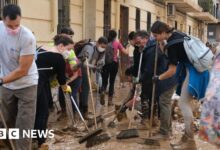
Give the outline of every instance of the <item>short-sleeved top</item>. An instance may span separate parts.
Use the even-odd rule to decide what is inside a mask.
[[[19,33],[15,35],[11,35],[7,33],[6,28],[6,27],[2,21],[0,21],[0,58],[1,72],[0,77],[3,77],[8,75],[16,69],[18,68],[19,64],[19,59],[21,56],[30,55],[35,55],[36,51],[36,41],[34,36],[30,30],[23,26],[21,26]],[[16,89],[20,89],[32,86],[38,84],[38,73],[36,65],[34,59],[32,63],[32,64],[26,76],[23,77],[15,81],[2,85],[6,88],[14,90]]]
[[[114,53],[113,60],[116,62],[118,62],[118,51],[121,51],[123,48],[122,44],[119,42],[115,40],[112,42],[112,45],[114,49]]]
[[[50,78],[56,75],[58,81],[60,85],[64,85],[66,83],[65,70],[65,66],[66,64],[64,59],[62,55],[58,53],[52,52],[47,51],[46,53],[44,49],[41,49],[38,51],[43,53],[39,53],[36,62],[37,66],[39,69],[42,68],[51,68],[52,66],[52,70],[39,70],[39,81],[44,82],[48,82]]]
[[[180,62],[189,62],[188,58],[183,45],[183,42],[182,42],[180,43],[179,43],[172,45],[167,48],[168,52],[168,56],[169,62],[170,64],[177,65],[179,61]],[[173,40],[183,38],[183,35],[182,34],[177,32],[173,32],[172,34],[167,41],[168,43]]]
[[[70,52],[69,56],[67,60],[68,60],[68,64],[66,61],[66,73],[68,77],[70,77],[74,75],[75,74],[77,74],[80,78],[82,76],[81,69],[80,67],[77,71],[74,72],[74,70],[73,72],[70,65],[77,65],[79,62],[78,58],[77,58],[75,53],[73,49],[71,49]]]

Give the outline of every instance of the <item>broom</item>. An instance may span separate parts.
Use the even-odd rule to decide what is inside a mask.
[[[80,144],[89,139],[92,137],[94,137],[99,134],[104,130],[100,128],[99,128],[95,130],[90,132],[90,131],[85,121],[85,120],[82,115],[74,99],[70,93],[69,94],[70,98],[74,105],[81,119],[85,126],[87,131],[88,131],[88,134],[82,137],[79,141]]]
[[[93,142],[97,141],[95,140],[91,140],[91,136],[92,137],[96,138],[93,136],[95,136],[102,132],[103,130],[104,129],[100,128],[97,127],[96,112],[93,98],[93,94],[92,90],[91,81],[89,69],[88,59],[86,59],[86,65],[88,78],[89,86],[91,94],[91,98],[93,111],[95,118],[94,116],[95,129],[92,133],[91,135],[91,133],[80,139],[79,142],[81,143],[88,139],[88,140],[93,141],[91,142],[94,144],[91,145],[99,144],[100,144],[100,143],[93,143]],[[108,140],[109,140],[109,138],[105,138],[106,135],[104,133],[103,135],[99,135],[96,139],[100,139],[100,141],[101,143],[104,142]],[[88,128],[88,127],[85,123],[84,121],[85,126]],[[73,97],[70,98],[73,100]]]
[[[121,116],[119,115],[123,113],[124,114],[122,111],[124,105],[126,105],[126,103],[131,99],[131,95],[133,97],[134,96],[133,93],[135,92],[133,92],[135,88],[135,86],[133,86],[129,93],[129,95],[123,100],[121,105],[120,106],[118,111],[115,115],[112,121],[109,122],[108,127],[113,128],[115,127],[115,122],[114,122],[117,118],[119,122],[121,119],[122,118],[118,116]]]
[[[156,84],[157,83],[153,82],[152,95],[151,101],[152,99],[151,108],[150,120],[149,127],[149,138],[145,139],[145,142],[143,142],[147,145],[156,146],[160,146],[160,144],[158,140],[154,139],[151,138],[152,134],[152,128],[153,114],[155,95]],[[157,67],[158,55],[158,41],[156,44],[155,56],[154,69],[154,77],[156,74]]]
[[[123,130],[118,134],[116,138],[119,139],[124,139],[136,137],[140,137],[139,136],[137,129],[131,129],[131,126],[132,116],[130,116],[128,129],[127,130]],[[140,77],[141,66],[142,64],[143,52],[141,52],[139,63],[138,74],[138,80]],[[135,88],[134,99],[136,99],[137,97],[137,85],[136,83]],[[134,112],[134,110],[135,100],[134,100],[132,106],[132,110],[131,114],[135,113]]]
[[[152,135],[152,128],[153,114],[154,105],[155,97],[156,84],[157,83],[153,82],[152,95],[151,101],[152,99],[151,106],[151,112],[150,117],[149,132],[149,137],[153,136]],[[157,67],[158,53],[158,41],[156,44],[155,56],[154,69],[154,77],[156,75],[157,71]]]
[[[90,92],[91,96],[92,105],[93,113],[95,117],[94,116],[95,127],[97,130],[98,126],[97,128],[96,114],[95,106],[93,98],[93,93],[92,88],[90,75],[89,66],[88,60],[86,57],[86,66],[88,79]]]

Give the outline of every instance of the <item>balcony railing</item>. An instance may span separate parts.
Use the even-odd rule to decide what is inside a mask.
[[[202,10],[202,9],[198,3],[198,0],[165,0],[165,2],[174,4],[176,8],[176,10],[178,10],[184,13],[193,12],[201,12]]]

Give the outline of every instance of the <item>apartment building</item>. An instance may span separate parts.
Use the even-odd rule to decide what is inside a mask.
[[[144,30],[149,30],[154,21],[160,20],[165,22],[179,30],[198,37],[207,42],[207,25],[210,23],[214,23],[218,22],[214,15],[208,12],[204,12],[204,8],[201,7],[203,3],[196,0],[1,0],[0,5],[0,12],[1,14],[3,6],[9,3],[14,3],[19,5],[22,10],[22,24],[23,24],[31,29],[35,35],[39,44],[47,43],[52,40],[52,38],[63,26],[71,26],[75,32],[74,41],[86,38],[97,39],[99,36],[108,34],[109,29],[115,29],[119,35],[119,39],[123,42],[127,42],[127,36],[130,31],[143,29]]]

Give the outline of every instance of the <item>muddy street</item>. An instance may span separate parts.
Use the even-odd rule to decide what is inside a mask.
[[[82,144],[78,144],[79,137],[86,134],[84,125],[78,118],[75,125],[76,129],[69,129],[67,125],[71,126],[71,122],[67,117],[63,117],[59,118],[56,107],[53,112],[50,113],[49,123],[48,128],[55,130],[55,138],[51,139],[48,139],[49,149],[52,150],[87,150],[85,149],[94,150],[142,150],[150,149],[155,150],[171,150],[170,142],[175,142],[179,140],[183,131],[184,127],[183,123],[175,121],[173,123],[173,135],[171,141],[159,141],[159,143],[151,145],[146,145],[145,140],[149,135],[149,131],[140,126],[140,118],[136,117],[132,121],[132,127],[137,128],[139,133],[139,137],[135,138],[119,140],[116,139],[116,135],[122,130],[128,129],[128,123],[129,123],[128,119],[124,119],[119,123],[116,119],[116,124],[115,128],[109,128],[108,123],[113,120],[114,115],[113,113],[109,114],[104,120],[104,122],[98,124],[98,127],[102,127],[105,131],[102,133],[107,133],[110,137],[109,141],[94,146],[86,149],[86,142]],[[114,101],[116,104],[120,104],[120,101],[125,97],[126,97],[129,91],[129,85],[124,85],[124,87],[119,84],[118,79],[115,88],[115,92]],[[197,150],[213,150],[218,149],[210,144],[205,142],[198,139],[196,134],[196,142]],[[97,115],[104,114],[113,110],[114,110],[114,106],[109,108],[105,105],[104,107],[100,105],[99,100],[98,100],[96,105]],[[96,92],[93,92],[94,100],[98,99],[97,98]],[[131,111],[127,110],[127,117],[131,116]],[[92,112],[92,108],[90,103],[90,112]],[[157,127],[152,130],[156,131]],[[93,126],[90,130],[95,128]],[[136,116],[137,112],[134,113]],[[92,118],[92,113],[90,115]]]

